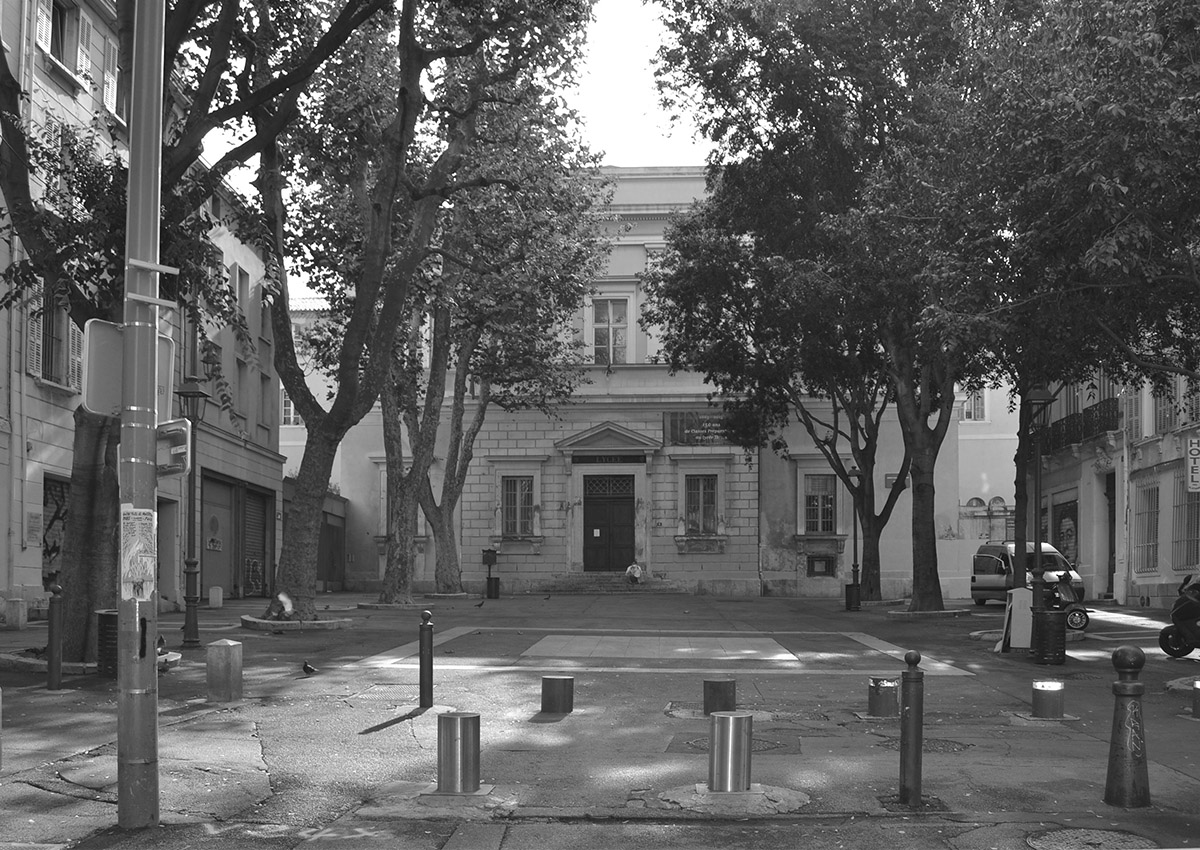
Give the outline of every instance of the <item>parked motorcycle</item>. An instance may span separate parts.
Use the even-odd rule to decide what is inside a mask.
[[[1090,617],[1087,610],[1080,601],[1081,591],[1077,592],[1071,585],[1068,574],[1064,573],[1057,583],[1048,583],[1048,602],[1051,608],[1066,611],[1066,626],[1073,631],[1084,631],[1090,623]]]
[[[1193,575],[1187,575],[1179,588],[1179,595],[1170,612],[1171,624],[1161,630],[1159,636],[1159,647],[1169,656],[1178,658],[1186,656],[1200,645],[1200,581],[1195,581]]]

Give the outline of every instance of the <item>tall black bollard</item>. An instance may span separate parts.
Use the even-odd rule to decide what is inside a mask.
[[[909,668],[901,673],[900,762],[900,779],[899,802],[903,806],[920,807],[921,801],[923,730],[923,672],[918,668],[921,658],[919,651],[911,650],[904,655]]]
[[[419,628],[419,705],[422,709],[433,707],[433,634],[432,613],[427,610],[422,612],[422,622]]]
[[[1112,652],[1112,662],[1119,679],[1112,685],[1115,701],[1104,801],[1108,805],[1130,808],[1150,806],[1148,766],[1141,702],[1145,687],[1137,678],[1145,663],[1145,655],[1141,649],[1133,646],[1123,646]]]
[[[62,688],[62,652],[63,630],[62,587],[56,583],[50,589],[52,595],[49,601],[48,620],[48,640],[46,652],[48,677],[47,690],[58,690]]]

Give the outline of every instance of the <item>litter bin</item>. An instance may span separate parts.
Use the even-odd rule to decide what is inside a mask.
[[[96,610],[98,621],[97,654],[98,672],[102,677],[113,679],[118,678],[118,611],[114,609]]]
[[[486,598],[491,599],[498,599],[500,595],[500,578],[489,575],[486,580]]]
[[[1033,627],[1031,652],[1034,662],[1040,664],[1061,664],[1065,663],[1066,643],[1066,623],[1067,613],[1063,610],[1034,610],[1033,615]]]

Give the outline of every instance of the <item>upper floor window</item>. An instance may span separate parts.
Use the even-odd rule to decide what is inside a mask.
[[[806,474],[803,479],[804,485],[803,503],[804,507],[804,533],[834,533],[836,529],[836,477],[832,474]]]
[[[57,0],[37,0],[35,39],[38,46],[54,60],[60,68],[72,73],[79,78],[92,76],[91,52],[93,37],[93,25],[87,16],[83,14],[78,6]]]
[[[593,302],[593,363],[598,364],[623,364],[627,362],[628,313],[628,301],[623,298],[595,298]]]
[[[964,421],[983,421],[986,417],[985,400],[983,391],[977,391],[968,394],[960,410],[960,419]]]
[[[534,521],[534,478],[533,475],[501,476],[501,491],[502,535],[506,537],[524,537],[533,535]]]
[[[1167,391],[1160,395],[1153,395],[1155,434],[1161,434],[1169,433],[1176,426],[1177,410],[1177,389],[1173,384]]]
[[[82,383],[83,334],[75,324],[65,309],[58,305],[53,297],[40,286],[33,293],[27,329],[27,372],[47,382],[81,391]]]
[[[296,412],[294,404],[285,390],[281,390],[281,404],[280,408],[281,412],[280,421],[281,426],[302,426],[303,422],[299,414]]]

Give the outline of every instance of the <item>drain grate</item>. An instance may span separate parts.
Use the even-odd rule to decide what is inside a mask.
[[[943,739],[924,738],[922,742],[922,753],[951,754],[965,751],[973,745],[966,743]],[[882,739],[878,746],[893,750],[899,751],[901,747],[901,738],[896,737]]]
[[[764,752],[783,748],[785,745],[780,742],[755,738],[751,739],[751,752]],[[685,742],[687,746],[692,749],[704,752],[709,752],[711,747],[711,739],[707,736],[691,739]]]
[[[1083,829],[1057,829],[1026,837],[1026,843],[1034,850],[1151,850],[1160,846],[1156,843],[1143,837],[1122,831]]]
[[[394,683],[392,684],[376,684],[357,694],[353,695],[349,699],[396,704],[411,702],[419,698],[419,684],[406,684]]]

